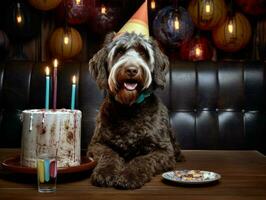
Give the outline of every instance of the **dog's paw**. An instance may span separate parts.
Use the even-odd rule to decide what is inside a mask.
[[[94,171],[91,176],[91,183],[96,186],[99,186],[110,187],[114,186],[114,182],[115,176],[109,173],[109,174],[103,172],[105,171],[101,170],[96,170],[98,171]]]
[[[147,182],[150,180],[147,175],[143,174],[138,174],[131,171],[124,170],[119,176],[116,177],[115,183],[116,182],[114,186],[119,189],[137,189],[141,187]]]

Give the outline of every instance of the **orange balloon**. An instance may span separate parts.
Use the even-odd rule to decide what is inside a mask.
[[[230,25],[230,20],[229,16],[224,23],[212,31],[212,37],[215,44],[218,48],[228,52],[235,52],[245,47],[248,43],[251,37],[251,26],[247,18],[242,14],[238,12],[237,12],[233,18],[234,19],[232,24]]]
[[[54,57],[60,58],[63,59],[68,59],[73,57],[80,53],[80,52],[82,48],[82,39],[78,31],[73,28],[67,28],[67,30],[61,27],[62,28],[57,28],[52,34],[51,38],[50,39],[50,50]]]
[[[224,2],[224,0],[208,0],[209,4],[207,6],[207,1],[197,0],[191,0],[188,7],[188,12],[190,13],[193,23],[200,29],[206,30],[210,30],[220,24],[226,19],[226,15],[227,11],[226,6]]]
[[[31,5],[37,9],[45,11],[50,10],[55,8],[59,5],[62,0],[28,0]]]

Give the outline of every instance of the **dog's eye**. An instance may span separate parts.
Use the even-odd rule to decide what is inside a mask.
[[[117,48],[115,52],[114,57],[119,57],[124,54],[125,50],[123,47],[118,47],[120,48]]]
[[[149,55],[145,48],[142,46],[138,46],[137,49],[138,53],[144,58],[147,59],[149,59]]]

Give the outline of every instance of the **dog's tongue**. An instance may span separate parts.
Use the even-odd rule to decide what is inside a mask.
[[[129,83],[125,82],[124,85],[124,86],[126,89],[132,91],[130,90],[135,90],[137,86],[137,83]]]

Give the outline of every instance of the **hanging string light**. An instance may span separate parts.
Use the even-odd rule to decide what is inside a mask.
[[[202,49],[200,43],[200,37],[201,33],[200,29],[198,29],[194,40],[194,48],[192,44],[192,46],[193,50],[192,50],[194,54],[194,59],[196,60],[201,58],[202,53]],[[198,3],[197,10],[198,8],[197,16],[198,14],[197,18],[198,24],[200,23],[201,11],[200,13],[201,7],[200,9],[201,5],[201,3],[199,0]],[[206,2],[205,7],[205,12],[208,12],[209,13],[211,9],[210,6],[210,2],[208,2],[210,1]]]
[[[206,13],[210,13],[211,11],[211,6],[209,1],[206,1],[205,7],[205,11]]]
[[[178,16],[175,16],[174,21],[173,20],[174,25],[173,25],[175,30],[178,31],[180,27],[180,25],[179,21]]]
[[[200,47],[198,46],[200,45],[196,45],[195,50],[195,55],[198,57],[200,57],[202,53],[202,51]]]
[[[189,3],[188,10],[190,14],[195,25],[199,28],[205,30],[211,30],[219,24],[223,22],[225,20],[227,11],[226,6],[224,0],[191,0]]]
[[[213,6],[213,0],[204,0],[204,1],[200,3],[199,7],[201,8],[199,13],[200,15],[201,20],[204,21],[208,21],[212,19],[214,11]]]
[[[180,15],[179,17],[180,13],[179,15],[178,4],[178,0],[176,0],[174,1],[174,5],[175,11],[174,9],[173,26],[175,31],[179,31],[180,27],[180,20],[179,22]]]
[[[16,21],[17,25],[23,26],[24,22],[24,16],[21,10],[21,7],[19,2],[17,3],[16,14]]]
[[[191,39],[182,45],[181,45],[179,53],[181,59],[186,60],[192,61],[196,61],[211,60],[211,59],[213,55],[213,48],[208,38],[203,36],[198,36],[197,34],[197,36]]]
[[[233,22],[233,18],[229,19],[227,27],[228,28],[228,32],[231,34],[233,34],[233,33],[235,29],[234,25],[235,27],[235,24]]]
[[[156,8],[156,1],[155,0],[151,0],[150,6],[152,10],[155,10]]]
[[[216,27],[212,32],[212,37],[215,44],[218,48],[223,50],[227,52],[235,52],[245,47],[248,43],[251,37],[251,27],[249,22],[247,18],[242,14],[234,11],[232,0],[229,7],[229,11],[226,19],[225,22]]]
[[[91,24],[93,31],[102,37],[106,35],[109,32],[114,31],[117,26],[118,22],[120,21],[119,18],[120,18],[119,13],[121,13],[121,6],[117,5],[110,4],[106,1],[102,1],[94,8],[96,8],[95,10],[96,12],[94,16],[93,23]]]
[[[107,13],[107,9],[105,5],[103,3],[101,6],[101,14],[106,14]]]
[[[179,47],[184,43],[190,39],[193,34],[194,28],[193,23],[189,14],[186,9],[178,5],[178,0],[174,0],[173,5],[171,6],[167,6],[160,10],[155,17],[153,21],[153,31],[155,38],[161,42],[161,43],[170,47],[175,48]]]
[[[71,27],[60,27],[55,30],[52,34],[49,42],[50,48],[50,50],[53,56],[61,59],[62,60],[69,59],[79,54],[82,48],[82,39],[78,31]]]
[[[69,38],[67,34],[68,33],[65,33],[64,38],[64,44],[67,45],[69,44]]]
[[[81,4],[81,0],[75,0],[76,5],[80,5]]]
[[[237,30],[236,25],[235,13],[233,13],[233,5],[232,0],[230,2],[229,11],[227,19],[225,28],[224,32],[225,36],[225,39],[227,43],[234,43],[236,39]]]
[[[67,2],[65,1],[64,0],[65,15],[65,25],[63,33],[63,45],[65,45],[65,46],[69,44],[69,36],[68,31],[70,30],[68,30],[67,15],[67,5],[66,7]],[[77,5],[80,4],[80,0],[75,0],[75,2]]]

